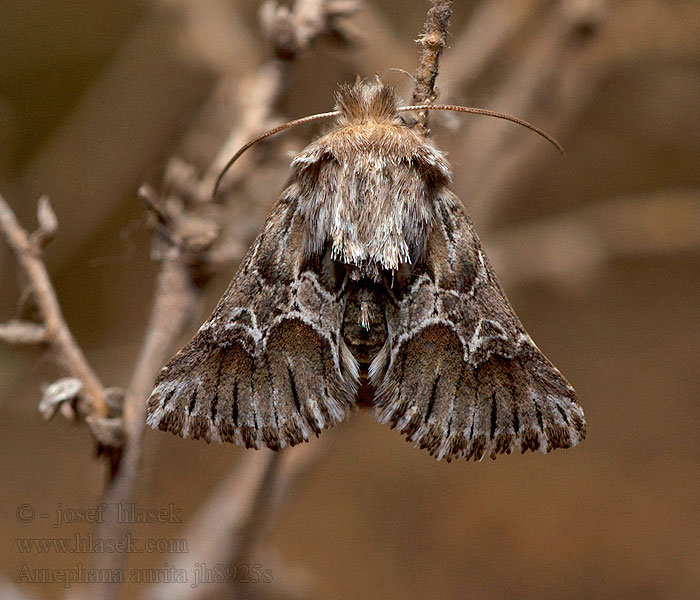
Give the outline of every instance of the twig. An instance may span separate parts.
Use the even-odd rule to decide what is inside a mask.
[[[420,36],[417,41],[422,47],[419,66],[415,74],[415,83],[413,95],[413,104],[431,103],[438,97],[435,88],[435,83],[438,73],[440,55],[446,44],[447,32],[452,14],[453,0],[432,0],[433,5],[429,10]],[[418,114],[418,127],[425,130],[427,126],[428,113],[421,110]]]
[[[344,40],[344,35],[340,20],[354,13],[358,7],[357,0],[296,0],[291,10],[273,0],[268,0],[263,4],[260,14],[261,24],[276,56],[239,81],[239,105],[245,117],[221,147],[219,152],[202,181],[199,198],[209,199],[219,174],[231,155],[249,140],[277,124],[272,118],[271,110],[277,103],[286,86],[290,63],[320,38],[332,34],[338,34]],[[227,173],[219,189],[222,194],[231,189],[238,181],[241,175],[249,171],[250,158],[243,158]]]
[[[141,463],[142,440],[145,427],[145,401],[152,388],[155,377],[162,365],[170,355],[181,333],[188,323],[202,291],[194,285],[190,269],[177,258],[164,260],[160,269],[150,321],[142,348],[136,363],[136,367],[126,392],[123,413],[124,432],[125,436],[124,453],[115,475],[102,500],[108,507],[108,514],[116,515],[116,504],[126,505],[131,501],[138,479]],[[107,518],[98,529],[97,536],[101,539],[121,539],[129,526]],[[103,569],[117,569],[122,567],[127,555],[118,553],[97,553],[95,559],[95,567]],[[117,585],[98,586],[94,597],[110,598],[118,594]]]
[[[41,344],[47,342],[47,332],[45,326],[29,321],[15,320],[11,320],[0,325],[0,340],[10,344],[21,344],[32,345]]]
[[[43,321],[43,335],[39,335],[39,331],[34,323],[33,336],[28,336],[30,324],[25,324],[21,327],[5,325],[1,338],[10,343],[44,342],[48,343],[65,369],[83,383],[82,394],[90,407],[89,414],[96,417],[106,417],[109,411],[105,398],[104,388],[73,336],[64,318],[54,289],[41,257],[42,247],[55,235],[56,219],[46,198],[40,199],[38,213],[40,225],[38,230],[32,234],[23,229],[17,220],[14,213],[0,194],[0,230],[15,255],[29,282]]]

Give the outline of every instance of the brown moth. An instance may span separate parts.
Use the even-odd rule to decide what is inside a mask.
[[[576,445],[585,435],[584,415],[571,385],[536,347],[514,312],[496,278],[461,202],[449,189],[450,167],[440,150],[401,119],[394,90],[378,81],[341,87],[337,95],[338,120],[328,132],[305,148],[292,162],[292,174],[269,218],[213,313],[190,342],[163,367],[148,403],[148,424],[181,436],[278,449],[300,443],[341,421],[358,403],[371,403],[380,422],[389,424],[438,459],[495,457],[514,449],[547,451]]]

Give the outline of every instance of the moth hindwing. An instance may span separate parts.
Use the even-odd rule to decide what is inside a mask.
[[[518,320],[491,268],[461,202],[449,190],[449,167],[443,155],[424,137],[399,120],[394,90],[378,81],[341,87],[336,99],[340,115],[334,127],[302,151],[292,162],[292,177],[219,304],[192,340],[164,366],[148,401],[148,424],[180,435],[274,449],[294,445],[343,420],[356,404],[372,404],[379,421],[389,424],[437,458],[475,458],[518,450],[548,450],[576,445],[585,435],[585,420],[573,388],[537,348]]]

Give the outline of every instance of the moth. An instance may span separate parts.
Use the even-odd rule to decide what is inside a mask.
[[[290,177],[278,201],[213,313],[193,338],[162,368],[146,407],[149,425],[185,437],[277,450],[297,444],[344,420],[352,409],[361,404],[372,406],[378,419],[439,459],[495,457],[502,453],[572,447],[585,438],[585,419],[573,388],[539,350],[516,316],[490,265],[463,205],[450,189],[450,168],[443,154],[401,114],[414,107],[401,107],[393,89],[379,80],[340,86],[336,101],[335,124],[292,160]],[[488,112],[461,107],[466,112]]]

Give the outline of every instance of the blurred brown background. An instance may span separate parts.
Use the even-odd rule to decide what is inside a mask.
[[[363,411],[313,442],[321,449],[278,513],[260,560],[290,596],[322,598],[588,598],[680,599],[700,597],[700,161],[700,4],[694,0],[566,0],[457,1],[439,80],[440,100],[512,112],[552,132],[568,150],[563,159],[533,133],[492,120],[452,114],[431,116],[434,140],[447,152],[454,171],[454,190],[463,200],[515,308],[535,341],[576,387],[588,420],[588,440],[571,451],[440,464]],[[26,0],[3,3],[0,13],[0,190],[26,226],[33,225],[36,197],[49,193],[60,222],[60,233],[45,255],[69,324],[106,385],[123,385],[135,360],[150,305],[155,267],[149,258],[149,234],[136,190],[143,181],[158,186],[167,159],[176,154],[205,170],[243,109],[247,78],[270,59],[270,49],[258,26],[258,0],[115,0],[59,2]],[[53,515],[57,507],[90,507],[99,503],[105,474],[86,430],[59,417],[43,423],[36,409],[42,386],[62,375],[51,356],[40,349],[0,348],[2,597],[57,597],[74,592],[57,584],[12,584],[23,566],[63,569],[90,562],[90,555],[20,553],[14,539],[89,533],[92,527],[17,521],[15,508],[25,502]],[[417,67],[415,41],[428,5],[423,0],[369,0],[345,25],[352,45],[322,39],[294,62],[274,114],[282,120],[331,109],[336,82],[379,73],[410,97],[410,79],[387,69]],[[177,506],[187,521],[246,451],[230,446],[209,446],[148,430],[140,506]],[[263,146],[261,164],[233,193],[228,225],[242,248],[251,241],[285,180],[290,151],[299,151],[315,132],[309,128],[288,133]],[[0,321],[34,313],[22,300],[24,284],[5,245],[0,252]],[[212,282],[191,334],[209,312],[235,270],[234,263]],[[178,524],[134,528],[135,537],[178,537]],[[132,554],[128,567],[163,567],[162,554]],[[141,598],[147,586],[128,584],[127,597]],[[260,584],[255,593],[283,597]]]

